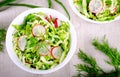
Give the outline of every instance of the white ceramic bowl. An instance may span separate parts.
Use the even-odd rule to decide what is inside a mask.
[[[76,8],[73,3],[73,0],[68,0],[70,5],[72,9],[75,13],[76,14],[81,18],[89,22],[94,23],[101,24],[106,23],[110,23],[120,19],[120,16],[117,16],[114,20],[106,21],[101,22],[99,21],[92,20],[86,17],[80,13],[79,12]]]
[[[6,39],[6,43],[7,51],[10,57],[15,64],[22,69],[28,72],[36,74],[47,74],[55,71],[61,68],[69,62],[73,55],[76,49],[77,39],[76,32],[73,26],[66,17],[57,11],[52,9],[44,8],[37,8],[35,9],[31,9],[24,12],[16,17],[10,25],[7,32]],[[55,67],[51,69],[47,70],[38,70],[29,68],[24,65],[18,58],[13,49],[12,39],[13,37],[12,35],[15,29],[11,26],[14,24],[19,24],[23,23],[24,17],[28,15],[29,13],[33,13],[34,12],[43,12],[49,15],[52,15],[53,17],[57,17],[61,20],[68,21],[70,24],[70,28],[71,40],[70,49],[66,57],[63,62],[58,65]]]

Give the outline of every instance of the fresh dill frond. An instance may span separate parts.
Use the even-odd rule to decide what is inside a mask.
[[[3,49],[3,44],[1,43],[5,41],[6,34],[6,30],[4,29],[0,29],[0,51],[4,50]]]
[[[97,64],[94,58],[87,55],[81,50],[79,50],[78,56],[81,60],[82,58],[82,62],[83,60],[84,62],[89,64],[94,67],[96,67]]]
[[[94,47],[98,50],[99,50],[109,57],[111,61],[110,62],[108,61],[106,62],[114,66],[115,68],[116,70],[120,64],[120,53],[117,49],[117,48],[110,47],[110,46],[107,40],[105,39],[102,40],[102,42],[99,42],[98,39],[94,39],[92,43]]]
[[[78,72],[79,73],[75,76],[73,77],[120,77],[120,66],[119,68],[120,64],[120,52],[116,49],[118,48],[114,48],[109,45],[108,41],[104,38],[103,38],[102,42],[99,42],[98,39],[93,39],[92,44],[96,49],[102,52],[107,56],[109,57],[110,61],[105,61],[109,64],[111,65],[116,69],[109,72],[106,72],[100,68],[98,64],[97,65],[97,61],[93,57],[89,56],[81,50],[80,49],[78,55],[79,59],[80,59],[86,64],[79,64],[75,65],[76,68]]]
[[[87,76],[85,77],[89,76],[92,77],[98,75],[102,73],[104,73],[104,71],[98,66],[96,61],[95,58],[92,57],[87,55],[88,54],[86,54],[81,50],[80,49],[78,55],[79,59],[80,59],[86,64],[78,64],[74,66],[78,69],[76,70],[79,71],[78,75],[74,77],[78,77],[79,74],[80,77],[82,76],[85,74],[80,73],[82,72],[86,72],[87,74]],[[80,76],[80,75],[81,75],[81,76]]]

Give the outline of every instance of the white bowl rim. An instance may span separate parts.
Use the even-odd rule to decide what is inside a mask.
[[[81,18],[84,19],[84,20],[92,23],[101,24],[111,23],[120,19],[120,15],[118,16],[114,19],[109,21],[101,21],[103,22],[92,20],[86,17],[80,13],[78,11],[75,7],[73,3],[73,0],[68,0],[69,2],[70,7],[72,8],[73,12]]]
[[[68,17],[67,19],[64,15],[57,11],[52,9],[46,8],[33,8],[35,9],[30,9],[22,13],[15,18],[10,25],[7,31],[6,38],[6,46],[8,54],[11,59],[17,66],[26,71],[34,74],[46,74],[54,72],[66,65],[70,60],[72,57],[76,49],[77,43],[77,37],[76,32],[73,26],[68,19]],[[13,49],[12,42],[12,38],[13,30],[14,30],[12,26],[12,24],[17,23],[15,22],[19,23],[23,23],[22,22],[25,16],[29,14],[29,13],[33,13],[34,12],[43,12],[53,14],[51,13],[55,13],[59,14],[55,16],[59,17],[57,18],[63,19],[68,22],[70,23],[70,27],[71,41],[70,50],[67,55],[63,62],[59,64],[55,67],[51,69],[47,70],[37,70],[26,67],[18,58]],[[23,19],[19,22],[17,22],[20,17]]]

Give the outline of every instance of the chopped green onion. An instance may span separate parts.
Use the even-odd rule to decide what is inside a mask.
[[[41,6],[37,6],[28,4],[21,4],[11,3],[6,5],[13,6],[24,6],[32,8],[39,8]]]
[[[52,1],[50,0],[48,0],[48,7],[51,8],[52,6]]]
[[[0,8],[7,5],[8,4],[13,2],[17,0],[5,0],[1,2],[0,3]]]

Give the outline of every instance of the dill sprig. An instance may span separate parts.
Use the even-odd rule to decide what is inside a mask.
[[[81,73],[82,72],[88,73],[87,74],[87,76],[86,77],[90,76],[88,77],[93,77],[102,73],[104,73],[104,71],[98,66],[96,61],[95,58],[92,57],[87,55],[88,54],[86,54],[81,50],[79,50],[78,57],[86,64],[78,64],[74,66],[76,67],[78,72],[80,73],[76,76],[74,77],[81,77],[86,75]]]
[[[103,38],[102,42],[99,42],[98,39],[93,39],[92,44],[96,49],[102,52],[107,56],[109,57],[110,61],[105,61],[109,64],[111,65],[116,69],[109,72],[106,72],[100,68],[98,64],[97,65],[97,61],[93,57],[89,56],[86,54],[81,50],[80,49],[78,55],[79,59],[80,59],[84,62],[86,63],[84,64],[79,64],[75,65],[76,68],[78,72],[79,73],[75,76],[73,77],[120,77],[120,67],[119,69],[120,61],[120,54],[117,49],[118,48],[114,48],[109,45],[108,41],[104,38]],[[85,73],[82,73],[83,72]]]
[[[115,68],[116,69],[119,67],[120,63],[120,53],[117,49],[117,48],[110,47],[107,40],[105,40],[105,38],[101,41],[103,42],[99,42],[98,39],[94,39],[92,43],[94,47],[95,46],[96,49],[99,50],[109,57],[111,61],[107,61],[107,63],[113,65]]]
[[[0,29],[0,51],[4,50],[3,49],[3,44],[1,43],[5,41],[6,34],[6,30],[4,29]]]

